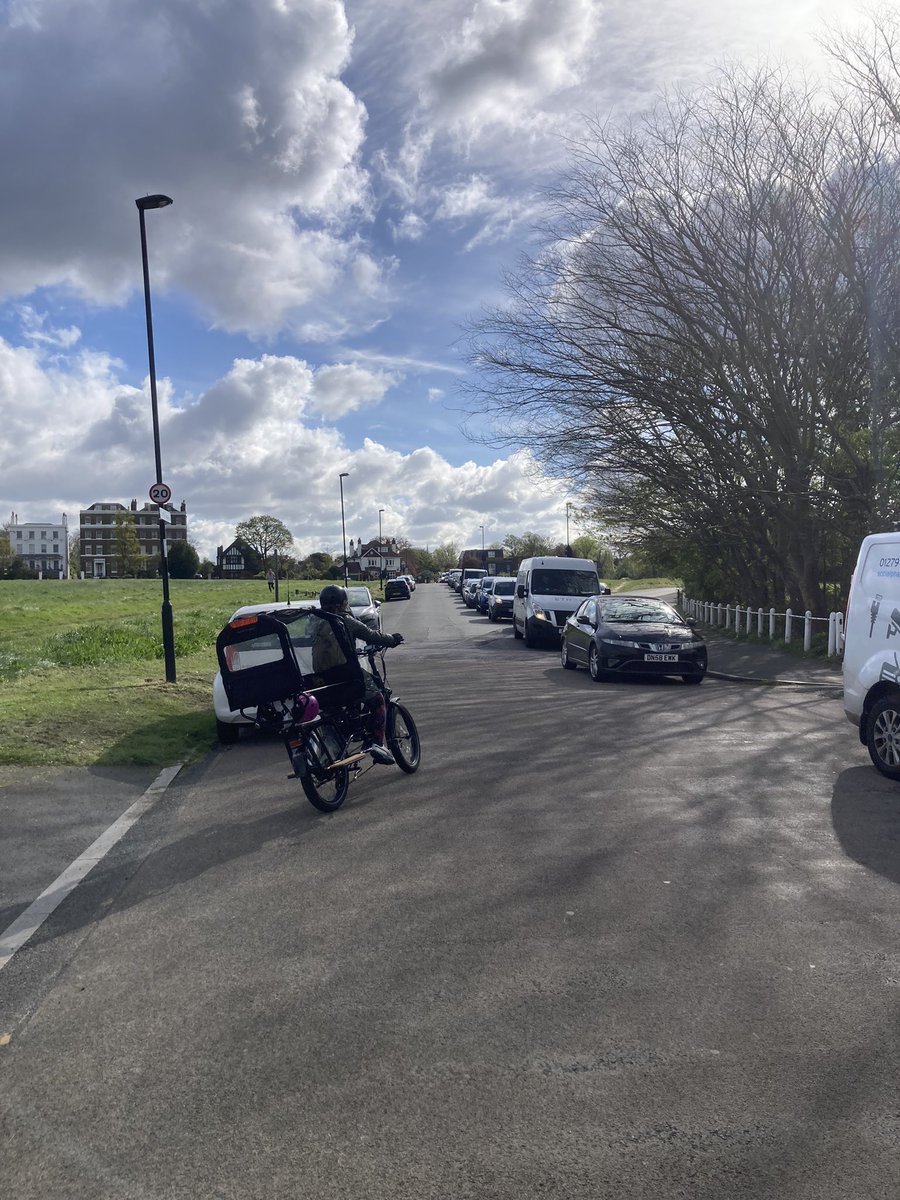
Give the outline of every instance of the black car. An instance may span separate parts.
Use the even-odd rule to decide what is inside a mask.
[[[393,599],[410,599],[411,595],[411,591],[409,585],[404,579],[396,578],[387,581],[385,585],[384,594],[385,601]]]
[[[697,684],[702,683],[707,667],[707,649],[703,638],[694,630],[693,621],[686,621],[669,605],[655,598],[630,596],[601,596],[588,598],[567,621],[562,631],[561,662],[565,669],[587,666],[592,678],[597,682],[614,674],[680,675],[686,683]]]

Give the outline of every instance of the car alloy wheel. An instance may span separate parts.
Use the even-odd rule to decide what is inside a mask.
[[[577,669],[577,664],[569,657],[567,641],[564,635],[561,641],[560,653],[561,664],[564,669],[573,670]]]
[[[592,643],[589,654],[589,671],[591,677],[594,682],[601,682],[603,678],[604,672],[600,664],[600,658],[598,649],[596,645]]]

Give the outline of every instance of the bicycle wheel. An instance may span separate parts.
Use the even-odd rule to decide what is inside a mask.
[[[388,744],[400,769],[409,774],[417,772],[420,762],[420,740],[414,720],[405,706],[393,701],[389,705],[387,717],[387,730]]]
[[[331,768],[325,765],[327,759],[322,748],[313,741],[314,735],[307,741],[306,752],[306,771],[301,777],[301,785],[310,803],[319,811],[330,812],[337,810],[345,801],[349,788],[349,771],[347,767]]]

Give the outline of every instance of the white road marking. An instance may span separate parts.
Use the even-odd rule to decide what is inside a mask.
[[[182,763],[162,771],[146,791],[38,896],[35,900],[0,936],[0,971],[4,968],[14,955],[29,939],[82,880],[154,803],[179,772]]]

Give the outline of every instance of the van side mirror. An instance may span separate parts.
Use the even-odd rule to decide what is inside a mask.
[[[526,593],[525,585],[517,585],[516,592],[517,598],[522,599],[525,597]]]

